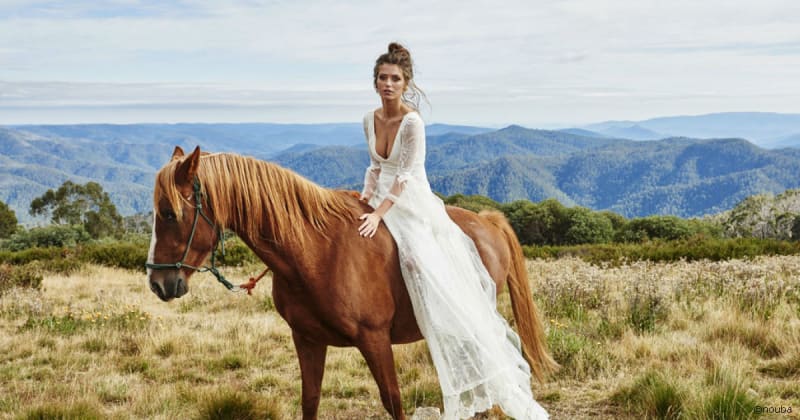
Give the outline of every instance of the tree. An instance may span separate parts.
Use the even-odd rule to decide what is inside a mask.
[[[18,221],[14,211],[8,207],[6,203],[0,201],[0,238],[6,238],[13,234],[16,230]]]
[[[542,245],[547,244],[547,239],[551,236],[549,233],[552,222],[547,216],[541,207],[527,200],[518,200],[503,206],[503,210],[521,243],[527,245]]]
[[[119,235],[122,231],[122,219],[108,195],[97,182],[89,182],[83,185],[76,184],[68,180],[55,191],[51,189],[41,196],[32,201],[30,207],[30,214],[35,216],[50,215],[53,224],[83,225],[87,232],[94,238]]]
[[[124,217],[123,222],[124,232],[132,234],[150,234],[152,230],[153,215],[151,211],[147,213],[139,213]]]
[[[587,208],[579,207],[569,209],[569,227],[564,235],[564,243],[573,245],[578,244],[606,243],[611,242],[614,233],[612,223],[606,216],[594,212]]]
[[[638,242],[650,239],[657,239],[676,240],[686,238],[690,236],[694,233],[688,221],[675,216],[659,216],[657,215],[640,218],[630,220],[618,234],[618,240],[625,242]]]
[[[800,215],[796,215],[793,222],[792,231],[792,239],[796,241],[800,241]]]

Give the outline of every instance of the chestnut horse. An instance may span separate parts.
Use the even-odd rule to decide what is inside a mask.
[[[390,233],[383,225],[371,239],[358,234],[359,215],[373,210],[349,192],[325,189],[290,171],[274,164],[232,154],[201,154],[199,147],[188,157],[177,146],[172,158],[157,174],[154,193],[154,224],[148,263],[148,278],[151,289],[165,302],[188,292],[188,279],[214,249],[222,228],[235,232],[273,271],[273,299],[277,310],[290,326],[299,361],[302,380],[302,408],[304,420],[317,417],[327,346],[354,346],[359,349],[378,385],[383,406],[396,419],[405,419],[393,358],[392,344],[413,342],[422,339],[400,269],[396,245]],[[504,283],[508,281],[513,311],[526,359],[538,380],[558,366],[546,351],[543,328],[531,295],[524,258],[516,236],[501,212],[483,212],[479,215],[459,208],[447,207],[448,214],[475,243],[482,259],[500,292]]]

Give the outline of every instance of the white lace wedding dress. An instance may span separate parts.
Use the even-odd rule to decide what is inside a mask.
[[[519,337],[496,310],[495,285],[484,266],[474,244],[447,215],[442,201],[431,191],[424,166],[425,152],[424,122],[416,112],[407,113],[401,122],[389,155],[385,160],[375,152],[374,112],[368,112],[364,119],[364,128],[372,163],[365,173],[365,186],[361,196],[370,197],[369,204],[375,209],[386,197],[395,203],[382,218],[398,245],[402,272],[420,329],[427,342],[438,376],[444,399],[444,419],[464,419],[498,404],[506,414],[517,419],[546,419],[547,412],[533,399],[530,386],[530,369],[521,352]]]

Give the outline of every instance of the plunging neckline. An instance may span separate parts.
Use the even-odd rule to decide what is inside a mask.
[[[390,159],[396,147],[398,139],[404,124],[407,116],[416,111],[410,111],[403,115],[392,143],[391,148],[388,152],[386,157],[381,156],[377,151],[377,136],[375,126],[375,111],[372,111],[372,122],[371,126],[372,144],[372,148],[374,153],[380,160],[387,161]]]

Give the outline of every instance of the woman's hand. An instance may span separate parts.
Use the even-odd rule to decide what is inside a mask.
[[[359,217],[359,220],[364,220],[364,222],[360,225],[359,230],[359,234],[363,237],[370,237],[370,238],[374,236],[381,221],[381,216],[374,212],[372,213],[364,214]]]

